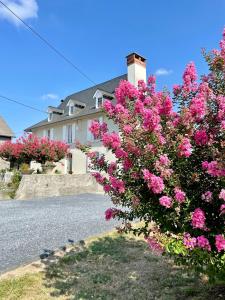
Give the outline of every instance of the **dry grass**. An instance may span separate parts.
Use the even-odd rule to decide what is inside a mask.
[[[67,299],[94,299],[109,300],[113,299],[134,300],[138,299],[185,300],[192,299],[196,300],[205,299],[225,299],[223,290],[219,288],[211,288],[197,280],[195,276],[184,269],[174,266],[172,262],[163,257],[156,256],[149,251],[145,242],[140,239],[135,239],[129,236],[120,236],[114,233],[111,233],[96,239],[89,241],[84,245],[75,246],[67,253],[62,257],[55,256],[51,258],[52,262],[46,261],[46,266],[45,270],[38,273],[19,275],[16,277],[3,279],[0,283],[0,299],[4,300],[31,299],[37,300],[56,299],[62,300]]]

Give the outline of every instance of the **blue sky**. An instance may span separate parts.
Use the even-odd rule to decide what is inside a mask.
[[[173,0],[169,1],[163,0],[153,1],[115,0],[111,1],[101,0],[68,0],[64,1],[36,0],[2,0],[8,5],[15,10],[27,23],[33,27],[93,80],[98,83],[126,73],[125,57],[128,53],[136,51],[148,59],[147,70],[148,75],[164,68],[168,73],[158,77],[158,86],[171,88],[172,84],[180,82],[184,66],[190,61],[194,61],[200,75],[208,70],[201,54],[201,48],[211,49],[216,48],[220,39],[225,22],[225,1],[221,0]],[[1,69],[0,94],[16,99],[43,110],[49,105],[57,105],[62,98],[76,91],[89,87],[92,84],[61,59],[29,31],[4,12],[0,4],[0,65]],[[5,101],[0,100],[0,111],[18,137],[24,128],[43,119],[45,115]]]

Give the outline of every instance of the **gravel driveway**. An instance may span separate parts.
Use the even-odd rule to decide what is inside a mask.
[[[103,195],[89,194],[75,196],[57,197],[37,200],[15,201],[17,200],[4,201],[0,201],[0,273],[7,271],[28,263],[37,259],[44,249],[55,249],[66,244],[69,239],[73,239],[75,242],[111,229],[117,224],[116,221],[111,222],[106,222],[104,218],[104,212],[111,204],[109,198]]]

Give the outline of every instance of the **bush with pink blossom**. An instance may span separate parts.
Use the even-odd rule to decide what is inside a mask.
[[[115,162],[107,162],[104,155],[100,159],[87,145],[80,148],[90,156],[94,166],[99,172],[93,174],[98,182],[103,185],[104,189],[110,196],[115,207],[107,211],[106,218],[118,218],[124,221],[120,231],[132,231],[136,234],[144,234],[149,245],[161,252],[172,254],[177,262],[195,267],[198,271],[217,276],[225,276],[225,30],[220,45],[220,50],[214,50],[208,54],[204,52],[204,56],[209,66],[209,74],[202,76],[198,82],[194,63],[188,64],[183,75],[183,84],[174,86],[173,97],[166,91],[157,91],[154,76],[150,76],[147,83],[140,81],[137,88],[127,81],[121,81],[115,93],[117,101],[115,105],[109,101],[105,101],[103,106],[107,116],[116,123],[119,129],[119,133],[107,131],[107,126],[94,122],[90,129],[93,134],[101,138],[104,146],[115,154]],[[155,238],[149,227],[150,222],[154,222],[158,233]],[[133,228],[130,222],[137,219],[141,220],[143,225]],[[158,238],[161,234],[165,237],[163,241]]]
[[[33,134],[28,134],[28,135],[21,137],[14,142],[8,141],[0,145],[0,157],[5,160],[10,161],[11,165],[25,163],[29,164],[32,160],[43,164],[46,162],[56,162],[64,158],[67,154],[69,146],[63,142],[59,141],[52,141],[47,138],[39,138]]]

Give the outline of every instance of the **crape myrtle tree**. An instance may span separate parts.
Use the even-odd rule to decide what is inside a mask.
[[[115,122],[119,129],[119,134],[115,132],[109,132],[105,123],[101,124],[97,121],[92,122],[90,130],[94,136],[100,138],[106,148],[114,153],[115,161],[107,162],[104,155],[100,156],[88,146],[79,146],[91,160],[96,171],[93,175],[111,197],[114,207],[108,209],[105,213],[106,219],[116,218],[123,220],[123,224],[118,230],[127,232],[131,231],[137,234],[144,234],[149,246],[155,251],[172,255],[178,263],[191,265],[201,272],[207,273],[212,276],[224,276],[225,272],[225,77],[225,30],[220,45],[220,50],[214,50],[208,54],[203,51],[204,56],[209,67],[209,74],[201,77],[198,81],[194,62],[189,63],[184,72],[182,85],[174,85],[173,96],[167,91],[156,91],[155,76],[149,76],[147,84],[140,80],[137,88],[127,81],[121,81],[115,93],[117,101],[115,105],[108,101],[104,101],[104,110],[109,118]],[[138,227],[132,227],[131,221],[138,219],[142,221]],[[155,226],[148,226],[154,222]]]
[[[39,138],[33,134],[29,134],[20,138],[15,142],[8,141],[0,145],[0,157],[5,160],[9,161],[12,165],[16,163],[17,164],[25,163],[29,164],[31,161],[35,161],[44,164],[47,162],[56,162],[64,158],[67,154],[69,146],[63,142],[57,141],[52,141],[47,138]]]

